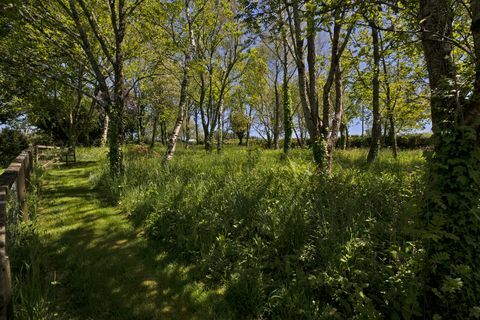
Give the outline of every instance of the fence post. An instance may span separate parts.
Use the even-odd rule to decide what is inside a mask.
[[[17,178],[17,191],[19,204],[22,215],[22,219],[28,220],[28,210],[26,200],[26,179],[25,181],[26,173],[26,165],[25,167],[26,159],[28,157],[24,157],[19,168]]]
[[[29,180],[30,182],[30,172],[31,174],[30,168],[31,164],[30,157],[30,151],[27,149],[25,152],[25,158],[23,163],[24,165],[25,179],[25,183],[27,183]],[[26,184],[26,188],[27,188],[27,184]]]
[[[9,320],[13,319],[12,287],[11,280],[10,262],[9,260],[7,248],[7,234],[6,229],[7,205],[8,193],[7,188],[1,187],[0,190],[0,320]]]

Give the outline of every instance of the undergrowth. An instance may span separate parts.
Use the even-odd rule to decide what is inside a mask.
[[[27,196],[28,220],[21,216],[17,224],[17,229],[15,233],[15,238],[9,237],[9,248],[12,273],[13,279],[14,309],[15,319],[24,320],[48,320],[57,318],[58,314],[54,311],[55,307],[53,303],[53,284],[46,269],[46,265],[45,252],[41,245],[40,237],[37,226],[38,202],[40,187],[40,179],[43,174],[44,170],[36,166],[33,172],[28,186]]]
[[[373,166],[367,167],[363,150],[338,152],[336,156],[335,173],[329,178],[318,173],[304,150],[293,150],[289,159],[282,159],[280,152],[230,148],[221,156],[196,150],[181,150],[169,165],[162,164],[162,156],[141,147],[132,147],[125,154],[125,175],[121,181],[107,179],[99,172],[96,178],[104,193],[128,212],[134,224],[143,226],[146,235],[152,242],[167,248],[172,256],[195,263],[199,269],[199,279],[208,287],[224,287],[225,296],[212,307],[216,318],[326,319],[341,319],[410,318],[420,315],[419,296],[422,290],[421,267],[425,252],[415,232],[415,223],[423,188],[424,161],[419,151],[402,152],[398,161],[385,152]]]

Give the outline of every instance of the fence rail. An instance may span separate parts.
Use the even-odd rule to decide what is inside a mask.
[[[17,223],[19,218],[28,219],[28,210],[26,200],[27,187],[33,167],[33,150],[30,148],[21,153],[0,176],[0,320],[9,320],[13,319],[12,285],[11,277],[8,244],[11,238],[15,239],[17,231]]]
[[[9,243],[14,243],[17,236],[17,227],[19,219],[28,220],[28,209],[26,200],[27,194],[27,188],[31,175],[33,169],[34,163],[41,163],[45,166],[58,161],[64,161],[67,163],[76,161],[75,148],[63,148],[54,146],[39,145],[29,148],[21,153],[9,166],[0,176],[0,320],[13,320],[12,282],[8,246]]]

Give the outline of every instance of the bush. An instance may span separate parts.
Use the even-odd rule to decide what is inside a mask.
[[[6,167],[24,150],[28,147],[28,143],[26,137],[19,131],[7,128],[0,131],[0,164],[2,167]]]
[[[432,145],[431,138],[431,134],[409,134],[405,135],[397,135],[397,146],[401,149],[413,150],[414,149],[426,149]],[[363,137],[359,136],[349,136],[349,146],[352,148],[361,148],[368,147],[371,142],[371,136],[365,136]],[[387,147],[391,147],[391,143],[389,139],[386,139],[384,146]],[[339,147],[339,145],[336,146]]]

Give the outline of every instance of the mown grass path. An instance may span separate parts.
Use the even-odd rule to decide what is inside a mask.
[[[176,262],[169,258],[167,252],[155,249],[143,237],[140,229],[135,229],[126,216],[100,198],[89,178],[98,164],[94,162],[81,162],[68,166],[62,165],[49,169],[42,178],[41,197],[38,220],[41,242],[47,254],[49,272],[54,279],[54,287],[53,294],[61,312],[68,313],[68,318],[89,319],[202,319],[207,317],[204,306],[211,297],[204,292],[201,283],[192,278],[192,267]]]

